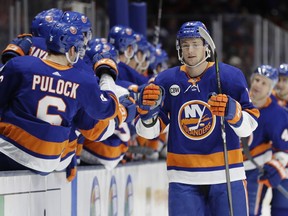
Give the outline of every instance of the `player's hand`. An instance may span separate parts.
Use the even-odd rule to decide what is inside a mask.
[[[165,93],[164,89],[161,87],[152,83],[145,85],[140,92],[139,97],[137,103],[138,105],[137,110],[140,115],[141,120],[146,120],[151,119],[155,117],[159,114],[162,103],[164,99]]]
[[[1,59],[3,64],[4,64],[9,60],[14,57],[28,55],[31,47],[32,45],[32,35],[30,34],[22,34],[20,35],[19,35],[10,42],[12,43],[8,44],[8,45],[2,53]]]
[[[264,184],[268,187],[271,187],[276,188],[285,177],[286,179],[286,172],[284,166],[277,160],[273,159],[264,164],[263,168],[264,172],[260,174],[258,181],[259,183],[263,183]]]
[[[213,114],[217,116],[223,116],[228,123],[236,127],[240,125],[242,121],[242,110],[241,106],[238,102],[228,95],[224,94],[220,94],[212,93],[210,99],[209,97],[208,103]]]
[[[117,123],[118,127],[121,123],[125,122],[129,123],[130,122],[135,118],[136,114],[136,104],[134,100],[130,97],[128,95],[124,95],[119,98],[119,113],[117,117]]]
[[[94,55],[92,61],[94,66],[93,67],[95,73],[100,79],[102,75],[103,74],[105,73],[108,74],[115,80],[117,79],[118,73],[117,64],[110,53],[109,52],[105,52],[103,53]]]
[[[71,182],[76,176],[77,172],[77,158],[76,154],[75,154],[72,159],[69,165],[67,166],[66,171],[66,177],[67,181]]]

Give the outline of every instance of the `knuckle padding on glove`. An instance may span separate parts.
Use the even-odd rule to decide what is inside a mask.
[[[143,105],[147,105],[151,106],[156,105],[157,102],[156,101],[160,98],[161,92],[159,87],[152,84],[144,88],[142,98],[142,103]]]
[[[210,106],[212,111],[215,115],[224,116],[228,100],[227,96],[223,94],[219,94],[217,95],[212,95],[209,100],[208,103]]]
[[[224,116],[228,123],[232,124],[236,126],[241,124],[242,115],[241,111],[242,109],[240,104],[232,98],[231,97],[224,94],[220,94],[216,95],[213,95],[209,98],[208,103],[213,114],[219,116]]]
[[[155,116],[157,116],[160,110],[160,105],[162,100],[163,102],[164,92],[164,88],[163,91],[161,87],[154,84],[149,84],[143,88],[140,94],[140,97],[138,103],[139,106],[137,108],[138,113],[141,115],[142,120],[153,118]]]

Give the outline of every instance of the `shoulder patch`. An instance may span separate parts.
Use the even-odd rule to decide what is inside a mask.
[[[175,84],[173,85],[169,88],[169,92],[172,96],[176,96],[179,95],[179,94],[181,90],[179,86]]]

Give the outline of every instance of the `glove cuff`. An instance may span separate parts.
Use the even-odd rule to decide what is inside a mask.
[[[125,107],[120,103],[119,104],[119,111],[117,116],[118,120],[117,123],[119,124],[116,126],[120,126],[124,121],[125,123],[125,121],[127,117],[127,111]]]
[[[107,58],[104,58],[99,60],[94,64],[94,70],[97,76],[100,78],[103,73],[107,73],[112,76],[115,81],[118,74],[118,71],[116,63],[111,59]]]
[[[2,53],[2,55],[7,52],[11,53],[9,52],[17,53],[15,54],[19,56],[23,56],[25,55],[24,52],[21,47],[18,46],[14,44],[9,44],[6,48]]]
[[[144,120],[145,119],[141,119],[143,125],[147,128],[152,127],[156,124],[157,121],[157,117],[152,117],[152,118]]]
[[[235,100],[229,96],[228,97],[228,107],[226,107],[226,111],[229,110],[229,111],[225,116],[225,120],[227,120],[227,122],[235,127],[239,127],[241,124],[243,120],[242,113],[242,108],[240,104]]]

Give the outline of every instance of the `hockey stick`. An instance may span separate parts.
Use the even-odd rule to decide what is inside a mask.
[[[157,46],[159,42],[160,32],[161,21],[162,13],[162,1],[164,0],[160,0],[159,3],[158,12],[158,16],[157,25],[155,27],[154,38],[153,43],[155,47]]]
[[[225,169],[227,186],[228,200],[230,212],[230,216],[234,215],[233,211],[232,196],[231,184],[230,177],[229,163],[228,156],[227,144],[226,139],[226,133],[224,121],[224,117],[221,117],[221,132],[223,143],[223,149],[224,157]],[[204,30],[201,26],[198,30],[201,36],[209,45],[213,54],[215,63],[216,75],[217,85],[218,89],[218,93],[220,94],[222,93],[221,82],[220,77],[219,64],[217,56],[216,47],[213,40],[207,32],[208,31]]]
[[[243,150],[244,154],[247,158],[249,160],[254,164],[259,171],[260,173],[264,173],[264,169],[258,164],[252,156],[249,149],[248,143],[248,139],[247,137],[243,137],[242,139],[241,137],[242,147],[243,145]],[[279,184],[277,187],[277,190],[282,193],[283,197],[284,195],[287,200],[288,198],[288,192],[283,186]]]

